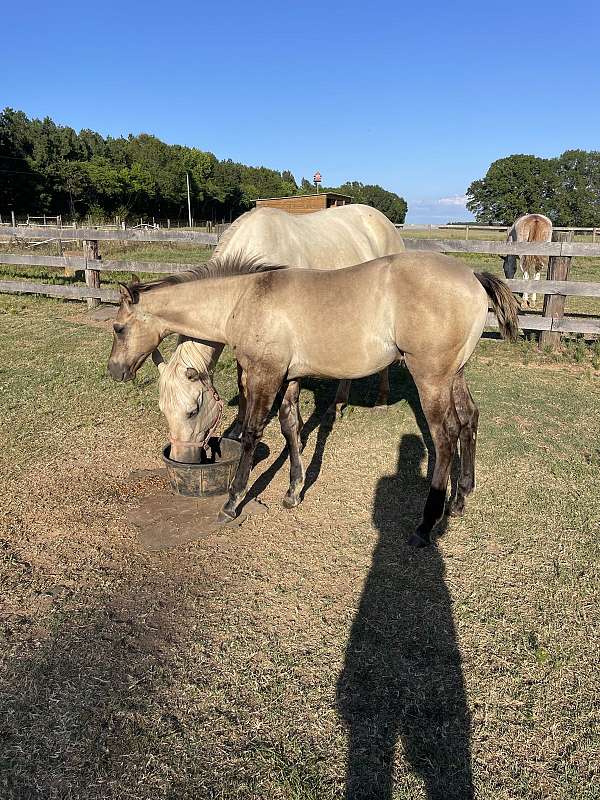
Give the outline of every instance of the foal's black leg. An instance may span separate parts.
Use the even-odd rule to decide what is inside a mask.
[[[298,381],[290,381],[283,397],[279,412],[280,425],[288,446],[290,461],[290,486],[283,500],[283,505],[287,508],[295,507],[300,501],[300,495],[305,481],[305,473],[300,454],[300,432],[303,425],[299,410],[299,394],[300,386]]]
[[[334,400],[325,413],[325,417],[334,421],[337,419],[341,419],[348,404],[351,381],[343,378],[339,383],[336,391],[336,395]]]
[[[426,502],[421,523],[408,542],[415,547],[423,547],[429,544],[431,531],[444,516],[447,487],[453,458],[461,426],[452,398],[452,377],[440,382],[424,381],[413,375],[418,388],[422,406],[435,448],[436,457],[430,490]]]
[[[390,389],[389,374],[389,367],[387,367],[379,372],[379,383],[378,394],[375,406],[378,409],[387,410],[389,402]]]
[[[229,497],[218,515],[218,521],[224,523],[234,519],[240,502],[246,490],[250,472],[252,467],[254,451],[261,438],[270,411],[278,391],[281,385],[283,376],[274,377],[270,375],[265,378],[259,375],[247,376],[247,408],[242,433],[242,452],[239,464],[229,490]]]
[[[475,486],[475,464],[476,442],[479,414],[479,410],[472,397],[462,371],[455,376],[452,393],[452,399],[461,424],[460,435],[460,471],[456,498],[451,505],[450,513],[455,516],[460,516],[464,513],[466,497],[472,492]]]
[[[246,412],[246,396],[247,392],[246,385],[246,376],[238,361],[237,366],[238,401],[238,411],[235,419],[230,428],[226,433],[227,438],[240,440],[240,439]]]

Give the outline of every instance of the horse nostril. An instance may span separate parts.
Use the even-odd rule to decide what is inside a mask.
[[[116,364],[109,363],[107,371],[110,376],[116,381],[123,382],[126,378],[126,369],[120,365]]]

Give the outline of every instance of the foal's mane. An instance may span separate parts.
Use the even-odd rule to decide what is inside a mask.
[[[208,261],[183,272],[173,274],[163,278],[147,282],[134,281],[127,286],[133,293],[139,294],[163,287],[171,286],[211,278],[220,278],[283,269],[286,265],[276,265],[267,263],[259,257],[250,257],[241,252],[230,255],[215,256]]]

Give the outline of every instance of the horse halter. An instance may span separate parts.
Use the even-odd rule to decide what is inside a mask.
[[[209,441],[219,426],[222,418],[224,404],[218,393],[212,384],[207,387],[203,382],[205,388],[205,392],[210,392],[210,396],[216,409],[215,416],[203,438],[199,440],[182,440],[169,436],[170,443],[175,445],[199,447],[205,450],[207,449]]]

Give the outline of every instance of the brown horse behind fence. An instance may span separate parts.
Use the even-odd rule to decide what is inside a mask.
[[[549,218],[541,214],[527,214],[518,218],[507,232],[507,241],[522,242],[550,242],[552,238],[552,223]],[[512,254],[503,257],[503,263],[505,276],[510,279],[515,277],[517,260],[519,258],[520,267],[523,279],[540,280],[542,270],[546,270],[548,265],[548,257],[533,255],[517,256]],[[525,306],[535,307],[537,294],[533,293],[530,304],[528,293],[524,293],[522,300]]]

